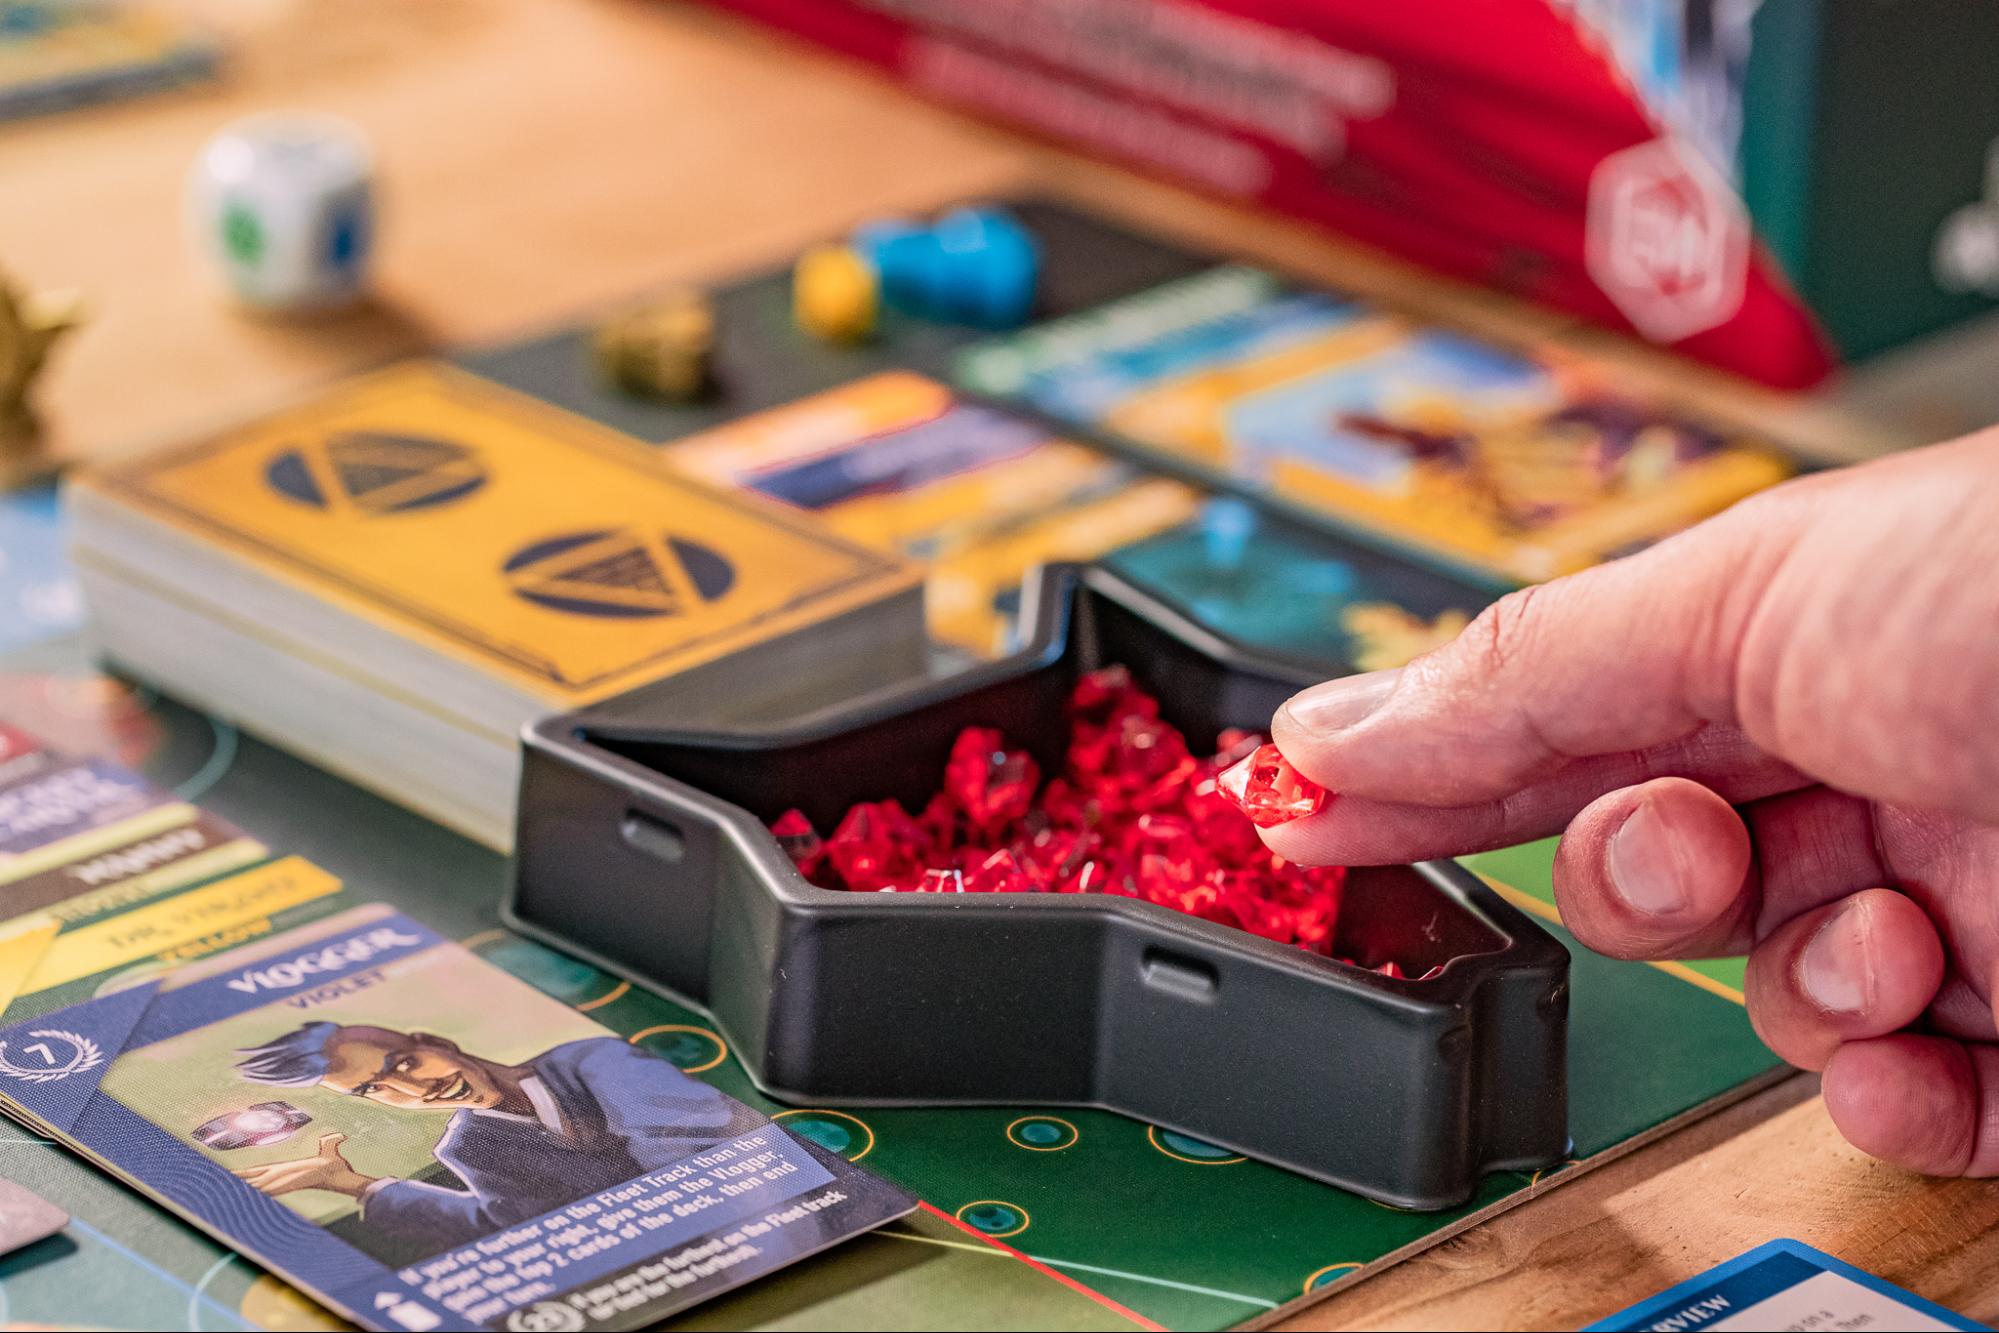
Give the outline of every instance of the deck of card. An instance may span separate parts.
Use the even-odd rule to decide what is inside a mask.
[[[443,364],[412,362],[363,376],[298,407],[207,440],[69,480],[73,554],[98,650],[130,674],[497,849],[510,846],[522,725],[579,706],[661,718],[789,715],[924,669],[920,568],[841,536],[813,517],[736,490],[720,490],[666,466],[641,441]]]

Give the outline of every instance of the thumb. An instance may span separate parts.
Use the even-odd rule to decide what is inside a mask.
[[[331,1132],[321,1136],[318,1144],[317,1155],[322,1157],[343,1158],[340,1149],[347,1137],[343,1132]]]
[[[1734,736],[1816,780],[1871,799],[1905,802],[1978,818],[1999,817],[1999,634],[1999,584],[1989,573],[1999,562],[1999,431],[1781,485],[1638,554],[1508,596],[1491,605],[1456,640],[1400,670],[1329,682],[1292,697],[1273,720],[1273,739],[1304,774],[1341,794],[1414,806],[1465,806],[1501,801],[1579,760],[1616,757],[1637,782],[1673,761],[1655,750],[1714,726],[1717,743]]]
[[[1781,526],[1714,523],[1620,561],[1510,594],[1488,607],[1452,642],[1396,670],[1338,679],[1307,689],[1285,703],[1272,721],[1273,738],[1287,759],[1310,778],[1343,795],[1424,806],[1462,806],[1502,799],[1582,757],[1649,749],[1684,737],[1708,723],[1734,723],[1734,652],[1756,600],[1743,592],[1764,584],[1791,544]]]

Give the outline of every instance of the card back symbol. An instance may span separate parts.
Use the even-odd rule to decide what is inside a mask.
[[[679,615],[723,597],[735,583],[735,569],[727,559],[707,546],[668,534],[651,535],[634,529],[609,529],[562,535],[533,543],[514,554],[502,568],[510,587],[520,597],[541,606],[573,614],[607,618],[659,618]]]
[[[39,1029],[26,1033],[32,1040],[20,1048],[21,1063],[17,1063],[8,1052],[8,1042],[0,1040],[0,1075],[35,1084],[49,1083],[95,1069],[103,1063],[102,1049],[89,1038],[65,1030]]]
[[[462,445],[437,438],[368,431],[351,431],[292,446],[278,453],[265,468],[266,483],[286,498],[329,512],[353,512],[372,517],[425,509],[461,499],[482,487],[488,477],[475,452]]]

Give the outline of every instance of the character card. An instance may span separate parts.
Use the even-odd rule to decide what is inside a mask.
[[[1577,373],[1456,334],[1416,326],[1357,301],[1284,288],[1271,274],[1226,266],[972,350],[961,357],[958,376],[974,390],[1027,401],[1045,412],[1254,482],[1285,498],[1509,579],[1540,580],[1590,564],[1666,535],[1788,475],[1789,467],[1770,450],[1726,438],[1599,390]]]
[[[372,905],[176,971],[163,979],[0,1029],[0,1096],[11,1113],[68,1144],[368,1329],[634,1329],[910,1211],[915,1201],[389,908]]]
[[[1049,433],[1011,414],[959,401],[944,385],[910,372],[888,372],[674,443],[667,455],[675,465],[712,482],[750,489],[783,504],[814,513],[840,534],[876,549],[907,555],[927,565],[926,610],[931,634],[980,655],[1006,651],[1018,586],[1029,568],[1055,560],[1087,559],[1192,518],[1200,493]]]

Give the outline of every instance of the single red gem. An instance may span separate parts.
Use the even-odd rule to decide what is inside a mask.
[[[1035,886],[1011,851],[1001,850],[992,853],[964,872],[964,892],[1012,892],[1033,891]]]
[[[824,843],[809,819],[800,811],[794,808],[784,812],[769,827],[784,851],[803,875],[809,878],[818,868],[823,859]]]
[[[1225,768],[1248,756],[1267,741],[1263,733],[1231,728],[1222,731],[1217,737],[1214,764],[1217,768]]]
[[[923,872],[922,855],[929,842],[918,823],[894,800],[855,805],[826,842],[825,853],[828,862],[850,889],[868,891],[913,878]]]
[[[1069,703],[1070,713],[1079,726],[1107,726],[1128,713],[1154,718],[1158,711],[1158,702],[1138,688],[1128,669],[1122,666],[1110,666],[1089,673],[1082,677],[1072,691]]]
[[[1264,744],[1249,756],[1223,772],[1216,780],[1218,789],[1259,827],[1272,828],[1318,812],[1326,803],[1329,793],[1293,768],[1273,744]]]
[[[940,869],[934,868],[927,871],[921,883],[917,886],[916,891],[938,893],[962,893],[967,891],[963,872],[956,868]]]
[[[966,728],[956,739],[946,765],[943,792],[955,804],[975,831],[991,831],[1026,816],[1031,806],[1040,779],[1039,766],[1026,751],[1004,749],[1003,735],[995,728]]]

